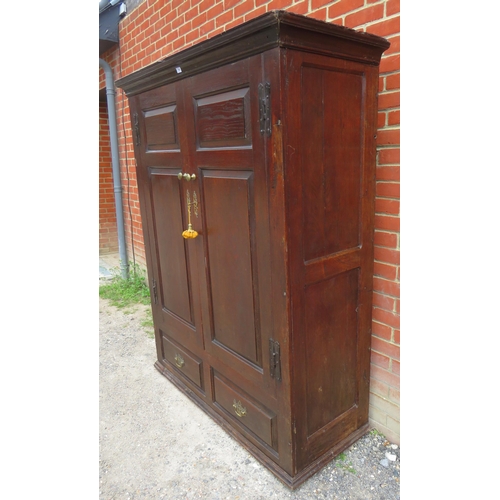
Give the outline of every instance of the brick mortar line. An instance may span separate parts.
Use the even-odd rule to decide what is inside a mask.
[[[386,9],[384,9],[384,15],[383,17],[376,20],[370,21],[364,24],[360,25],[360,27],[362,26],[365,30],[367,26],[368,27],[372,26],[379,23],[383,21],[392,20],[397,18],[400,17],[400,12],[398,12],[389,16],[386,15],[385,12]],[[388,35],[383,38],[385,38],[388,36],[396,36],[401,34],[400,30],[399,32],[395,32]],[[354,11],[351,12],[344,14],[347,15],[356,12]],[[372,4],[369,6],[374,5],[378,5],[376,4]],[[362,10],[364,9],[358,9],[358,11]]]
[[[385,326],[391,329],[391,337],[392,339],[395,330],[399,330],[399,328],[393,327],[380,322],[380,321],[372,319],[372,322],[377,324],[380,325]],[[373,333],[371,335],[375,336],[379,338],[383,338],[378,335],[372,332]]]
[[[391,198],[387,196],[377,196],[376,199],[379,200],[402,201],[401,200],[401,198]],[[394,233],[399,234],[395,231],[385,231],[382,229],[376,229],[376,231],[383,231],[387,233]],[[380,212],[375,212],[376,214],[380,214]],[[383,213],[385,213],[384,211]]]
[[[380,248],[384,248],[394,250],[399,250],[398,248],[390,247],[389,247],[382,245],[376,244],[375,247]],[[393,266],[397,266],[397,264],[383,263],[385,264]],[[396,236],[398,236],[398,233],[389,233]],[[375,260],[374,258],[374,262],[379,262]]]
[[[392,280],[387,278],[381,277],[377,277],[380,279],[393,284],[400,285],[400,281],[398,279]],[[396,297],[386,292],[379,291],[382,293],[391,297]],[[400,264],[389,264],[387,265],[391,265],[395,267],[400,267]],[[377,290],[373,289],[373,291],[375,291],[380,292]],[[398,295],[396,298],[400,298]]]
[[[395,308],[395,304],[394,303],[393,309],[385,309],[381,306],[375,306],[375,305],[372,307],[377,307],[380,309],[384,310],[384,311],[396,314],[396,315],[399,314],[394,308]],[[395,301],[397,299],[394,299],[394,298],[381,293],[382,292],[375,291],[372,293],[378,293],[379,295],[383,295],[383,296]],[[382,339],[385,341],[388,341],[384,339]],[[391,341],[390,341],[391,343],[393,342]]]
[[[381,279],[385,279],[390,283],[398,285],[400,283],[396,283],[396,281],[392,281],[387,278],[384,277],[379,275],[374,272],[373,277],[374,278]],[[385,292],[379,290],[373,289],[372,292],[374,293],[378,293],[385,296],[392,298],[396,298],[400,299],[400,297],[395,297]],[[399,266],[400,265],[383,263],[381,264],[395,268],[396,272]]]
[[[383,196],[376,196],[376,199],[384,200],[399,201],[400,201],[400,197],[395,198],[397,197]],[[374,213],[378,213],[380,212],[376,212]]]
[[[382,277],[384,276],[379,276],[376,274],[374,274],[373,277],[378,279],[380,280],[384,280],[393,285],[400,285],[399,281],[394,280],[393,282],[389,279]],[[401,299],[401,298],[396,295],[392,295],[388,292],[384,292],[380,290],[373,288],[373,292],[381,293],[382,294],[392,298]],[[395,326],[391,326],[391,328],[396,328]],[[384,262],[383,261],[382,264],[386,264]],[[387,266],[391,264],[387,264]],[[375,307],[377,306],[372,306]]]
[[[378,308],[388,312],[393,313],[397,315],[399,315],[399,314],[395,309],[396,304],[394,304],[393,309],[384,309],[383,307],[379,306],[372,306],[374,307],[378,307]],[[389,298],[395,301],[396,299],[385,294],[380,293],[382,292],[375,291],[374,292]],[[392,340],[390,341],[385,340],[387,339],[381,339],[392,344],[393,342]],[[381,337],[376,336],[379,338]],[[397,300],[401,300],[399,299],[397,299]]]
[[[381,276],[376,276],[374,275],[373,277],[378,279],[381,280],[387,281],[387,283],[394,283],[395,285],[399,285],[401,284],[398,279],[392,280],[391,280],[388,278],[384,278]],[[387,295],[391,297],[396,297],[396,295],[391,295],[390,293],[382,292],[380,293],[384,293]],[[401,297],[397,297],[398,299]],[[389,265],[391,264],[386,264]],[[395,265],[394,267],[396,267]],[[393,328],[392,326],[391,328]]]
[[[379,248],[383,250],[392,250],[401,251],[397,248],[393,247],[387,247],[383,245],[375,245],[374,244],[375,248]],[[382,292],[378,290],[372,290],[375,292],[380,293],[389,297],[392,297],[392,295],[390,295],[384,292]]]
[[[400,106],[399,104],[398,106],[394,107],[386,107],[379,109],[378,110],[379,114],[380,112],[389,113],[393,111],[401,111]]]
[[[387,247],[383,245],[373,245],[377,248],[387,248],[389,250],[393,250],[402,251],[399,248],[395,247]],[[397,233],[390,233],[393,234],[396,236],[397,236]],[[385,292],[381,292],[379,293],[383,293]]]
[[[387,403],[395,406],[399,408],[400,408],[400,405],[394,401],[389,399],[386,397],[378,393],[373,391],[370,388],[370,393],[375,395],[381,399],[382,399]],[[389,387],[391,387],[397,390],[400,390],[393,386],[392,386],[385,382],[381,381],[375,377],[372,377],[375,379],[385,384]],[[378,409],[382,412],[384,410]],[[374,407],[376,406],[374,405],[370,405]],[[384,424],[384,425],[388,426],[385,424]],[[392,373],[394,372],[389,372]]]
[[[400,69],[395,69],[395,70],[379,72],[379,77],[385,77],[394,75],[402,73]],[[384,57],[388,58],[388,57],[400,55],[400,53],[393,53],[395,54],[390,54],[386,56],[383,55],[381,59],[384,59]]]
[[[392,94],[401,93],[400,89],[390,89],[392,90],[380,91],[379,90],[378,95],[387,95]],[[394,108],[389,108],[392,109]]]
[[[390,359],[390,360],[394,360],[400,362],[400,360],[392,357],[392,356],[385,354],[381,352],[377,351],[372,347],[371,348],[371,352],[374,352],[382,356],[384,356]],[[398,344],[395,344],[391,342],[389,343],[395,347],[402,347]],[[375,335],[374,336],[378,338],[376,339],[385,340]],[[377,365],[377,366],[381,367],[378,365]]]
[[[358,25],[355,29],[359,31],[363,30],[366,31],[366,28],[385,21],[394,19],[400,17],[400,13],[393,14],[389,16],[385,16],[385,8],[384,10],[384,15],[379,19],[362,24]],[[342,19],[343,23],[345,23],[345,20],[348,15],[354,14],[366,9],[368,7],[364,6],[363,7],[347,12],[336,17],[331,18],[327,17],[327,22],[330,22],[336,19]],[[400,31],[398,32],[392,33],[389,35],[384,36],[384,38],[391,36],[395,36],[400,35]],[[381,4],[374,3],[369,5],[369,7]],[[315,12],[323,8],[324,6],[314,11]],[[328,6],[327,8],[327,16],[328,14]]]
[[[397,387],[384,380],[382,380],[373,375],[373,373],[370,373],[370,378],[372,378],[394,389],[399,391],[400,389]],[[392,374],[393,375],[399,377],[399,375],[393,372],[380,367],[379,366],[380,369]],[[370,393],[372,393],[381,398],[386,399],[381,396],[377,393],[375,393],[370,390]],[[393,404],[399,408],[399,405],[391,401],[387,400],[389,403]]]
[[[395,266],[399,266],[402,264],[394,264],[391,262],[385,262],[382,260],[373,259],[373,262],[377,262],[379,264],[384,264],[387,266],[392,266],[397,267]],[[396,252],[400,252],[401,251],[394,248],[392,249]],[[391,281],[391,283],[394,283],[394,281]],[[390,281],[389,279],[388,281]]]
[[[399,378],[401,376],[393,371],[392,370],[392,362],[395,361],[399,363],[401,362],[399,360],[386,355],[385,356],[391,361],[390,366],[390,368],[384,368],[379,365],[378,366],[376,363],[370,362],[378,368]],[[377,380],[388,385],[390,385],[388,383],[377,378],[373,375],[371,373],[371,376]],[[391,385],[394,389],[398,390],[400,389],[396,387]],[[376,352],[379,354],[384,355],[384,354]]]
[[[394,360],[399,362],[400,360],[392,356],[377,350],[372,347],[371,348],[371,352],[374,352],[382,356],[384,356],[390,359],[391,361]],[[400,345],[399,344],[395,344],[391,342],[386,341],[385,339],[381,339],[395,347],[399,347],[400,349]],[[376,365],[383,369],[386,369],[384,368],[383,368],[378,365]],[[379,337],[378,337],[376,338],[381,338]]]
[[[400,217],[400,214],[391,214],[384,212],[377,212],[376,210],[375,215],[383,215],[396,217]],[[375,228],[375,230],[377,230],[381,231],[383,230],[379,228]],[[396,201],[400,201],[399,199]],[[399,232],[398,233],[399,235]]]
[[[376,129],[379,131],[385,131],[400,130],[400,124],[397,124],[393,125],[385,125],[382,127]],[[388,112],[386,111],[385,111],[383,112]]]
[[[379,2],[375,2],[370,4],[365,3],[363,6],[353,9],[339,16],[340,17],[354,13],[356,13],[376,5],[386,5],[386,0],[380,0]],[[335,0],[331,0],[331,2],[323,5],[313,10],[312,9],[312,0],[309,0],[309,9],[310,13],[316,12],[320,10],[325,8],[327,9],[337,3]],[[386,9],[384,8],[384,19],[386,16]],[[395,16],[394,14],[389,17]]]

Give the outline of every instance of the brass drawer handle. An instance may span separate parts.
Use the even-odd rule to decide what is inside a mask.
[[[178,354],[176,354],[174,360],[175,358],[175,364],[180,368],[182,368],[183,367],[185,363],[183,358]]]
[[[246,415],[247,411],[245,407],[243,407],[240,401],[233,400],[233,408],[235,409],[235,413],[240,417],[244,417]]]

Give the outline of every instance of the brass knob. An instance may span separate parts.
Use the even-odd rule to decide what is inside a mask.
[[[178,179],[181,180],[184,178],[187,181],[193,180],[193,182],[196,178],[196,176],[195,174],[189,175],[191,174],[179,172],[177,175]]]
[[[192,229],[192,225],[190,224],[188,224],[188,229],[184,231],[183,231],[182,235],[184,239],[193,239],[197,237],[198,236],[198,232]]]
[[[188,214],[188,229],[182,232],[183,238],[188,239],[195,239],[198,235],[198,231],[193,230],[191,222],[191,207],[193,206],[196,217],[198,217],[198,203],[197,199],[196,192],[193,192],[193,202],[191,202],[189,190],[187,190],[186,195]]]

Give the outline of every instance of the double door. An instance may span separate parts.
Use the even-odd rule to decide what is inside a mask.
[[[265,453],[276,459],[278,452],[277,394],[279,382],[269,365],[269,344],[273,337],[272,302],[269,298],[271,287],[271,244],[265,138],[260,132],[258,86],[264,80],[262,54],[143,93],[131,99],[131,106],[144,233],[146,244],[158,357],[157,366],[166,370],[219,415],[228,421]]]

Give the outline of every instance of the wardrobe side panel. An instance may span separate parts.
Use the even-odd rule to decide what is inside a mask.
[[[368,396],[371,299],[366,288],[371,287],[373,250],[372,202],[374,195],[374,157],[365,150],[375,148],[372,109],[377,100],[372,67],[353,62],[290,50],[287,55],[288,81],[286,110],[289,119],[285,137],[290,275],[292,286],[292,321],[294,406],[297,432],[296,466],[299,471],[345,440],[367,422],[366,407]]]

